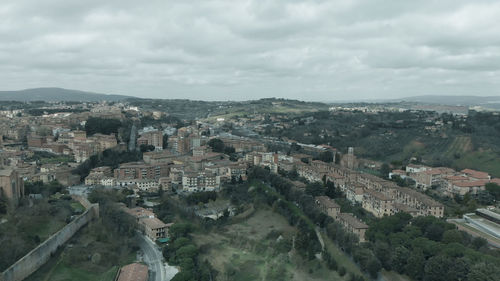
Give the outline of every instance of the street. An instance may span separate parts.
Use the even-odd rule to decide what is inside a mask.
[[[151,272],[150,277],[151,275],[150,281],[168,281],[172,279],[178,271],[175,267],[167,265],[164,261],[162,254],[160,250],[156,244],[148,238],[141,234],[138,234],[139,240],[139,245],[143,253],[144,261],[148,266]]]

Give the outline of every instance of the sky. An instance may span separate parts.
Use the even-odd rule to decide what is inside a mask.
[[[203,100],[244,100],[272,97],[320,101],[388,99],[419,95],[467,95],[500,96],[500,1],[423,0],[419,1],[385,0],[274,0],[198,0],[171,1],[167,0],[91,0],[79,1],[57,0],[0,0],[0,90],[16,90],[40,87],[60,87],[94,92],[156,98],[185,98]]]

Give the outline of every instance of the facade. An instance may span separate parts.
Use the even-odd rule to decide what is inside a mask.
[[[322,212],[335,219],[337,219],[338,216],[340,212],[340,206],[332,199],[326,196],[316,196],[315,199],[316,203]]]
[[[183,191],[188,192],[211,191],[218,191],[220,187],[220,176],[215,175],[214,173],[204,172],[189,172],[184,174],[182,177],[182,183]]]
[[[22,178],[18,174],[15,170],[9,168],[7,169],[0,169],[0,197],[5,197],[13,206],[17,206],[19,202],[20,198],[24,197],[24,183]]]
[[[168,227],[172,225],[170,224],[166,224],[162,222],[162,221],[155,217],[151,218],[152,217],[149,217],[141,219],[140,218],[139,222],[143,227],[144,232],[151,240],[156,241],[157,239],[164,238],[168,237]]]
[[[141,162],[131,162],[120,165],[120,167],[114,170],[114,176],[117,180],[138,179],[158,179],[162,177],[168,176],[169,172],[168,164],[148,164]]]
[[[359,242],[365,242],[365,235],[367,228],[368,230],[368,225],[365,224],[355,217],[350,213],[339,213],[338,219],[339,221],[344,227],[346,229],[350,232],[354,234],[359,237]]]
[[[390,198],[379,192],[372,190],[366,190],[363,195],[362,207],[373,214],[377,217],[380,218],[384,216],[389,216],[394,214],[393,205],[394,200]]]

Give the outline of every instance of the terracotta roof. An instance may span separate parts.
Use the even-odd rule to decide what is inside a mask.
[[[484,180],[479,180],[477,181],[455,181],[451,183],[454,185],[460,187],[474,187],[478,186],[480,187],[485,185],[485,184],[489,182]]]
[[[137,263],[133,263],[125,266],[120,269],[117,281],[147,281],[148,279],[148,268],[146,265]]]
[[[470,169],[465,169],[460,172],[467,174],[466,175],[473,177],[477,179],[489,179],[490,177],[488,173],[483,172]]]

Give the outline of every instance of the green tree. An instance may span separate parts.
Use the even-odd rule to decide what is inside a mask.
[[[422,251],[418,249],[412,251],[408,260],[405,270],[408,275],[409,276],[413,279],[417,280],[421,280],[423,276],[424,269],[426,260]]]
[[[488,191],[497,201],[500,200],[500,187],[498,184],[494,183],[488,183],[485,185],[486,191]]]
[[[208,141],[208,145],[211,147],[214,152],[223,153],[225,148],[224,142],[218,138],[214,138]]]

